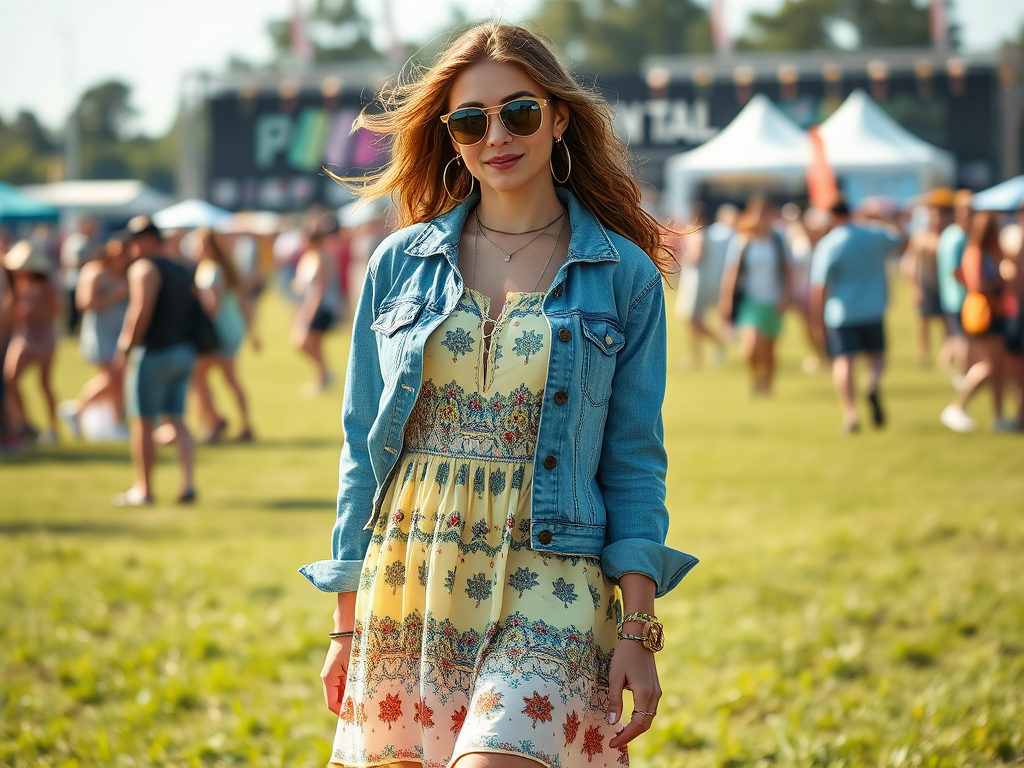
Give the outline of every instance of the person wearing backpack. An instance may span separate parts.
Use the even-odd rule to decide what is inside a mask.
[[[751,376],[753,397],[771,394],[775,370],[775,343],[781,331],[783,314],[790,301],[790,253],[784,237],[772,227],[777,208],[766,197],[756,196],[751,198],[738,223],[737,234],[730,244],[720,292],[719,307],[723,323],[732,325],[739,329],[743,354]]]

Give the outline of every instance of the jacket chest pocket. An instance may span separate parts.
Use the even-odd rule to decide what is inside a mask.
[[[381,372],[384,381],[391,381],[400,373],[403,354],[416,320],[422,309],[422,304],[411,302],[401,302],[382,309],[371,327],[376,334]]]
[[[583,317],[580,322],[585,341],[583,345],[583,391],[588,400],[595,406],[604,406],[610,398],[616,363],[616,355],[625,346],[625,335],[615,322],[606,318],[593,318]]]

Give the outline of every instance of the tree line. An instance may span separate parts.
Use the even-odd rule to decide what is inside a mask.
[[[635,73],[644,56],[712,52],[711,24],[706,6],[692,0],[546,0],[525,23],[544,32],[572,63],[575,70],[584,74]],[[858,48],[924,47],[930,44],[928,9],[917,0],[786,0],[775,13],[753,13],[743,34],[733,45],[739,51],[826,50]],[[80,168],[83,179],[137,178],[165,192],[173,189],[177,126],[161,137],[148,137],[133,130],[134,109],[129,85],[109,80],[85,91],[73,112],[80,136]],[[61,134],[42,124],[31,111],[22,111],[6,122],[0,118],[0,179],[16,184],[37,183],[63,176]],[[355,0],[316,0],[305,19],[315,65],[383,58],[372,42],[372,24]],[[289,17],[271,20],[267,30],[275,48],[272,61],[260,63],[229,59],[228,69],[283,70],[293,65]],[[444,34],[421,44],[406,46],[403,53],[407,58],[430,59],[448,38]],[[472,22],[456,10],[448,25],[456,30]],[[951,28],[951,44],[958,46],[959,29]]]

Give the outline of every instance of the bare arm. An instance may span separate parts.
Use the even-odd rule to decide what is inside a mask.
[[[347,678],[347,671],[353,638],[349,636],[332,640],[321,674],[323,691],[328,708],[336,714],[340,714]],[[334,613],[334,632],[349,632],[354,630],[356,593],[352,592],[337,593],[337,606]]]
[[[81,311],[100,311],[114,304],[125,300],[128,292],[127,282],[121,280],[105,285],[101,285],[102,270],[97,262],[89,262],[82,269],[75,297],[76,306]]]
[[[610,748],[616,749],[625,745],[641,734],[649,730],[653,722],[653,716],[641,713],[656,713],[662,693],[659,682],[654,653],[637,641],[625,639],[619,641],[613,656],[609,676],[609,692],[608,709],[611,723],[626,722],[627,714],[622,711],[622,692],[627,686],[633,695],[635,711],[628,714],[628,722],[609,743]],[[637,573],[625,573],[620,578],[619,584],[622,594],[624,615],[636,612],[654,615],[656,584],[649,576]],[[623,624],[622,634],[635,634],[643,632],[643,622],[628,622]]]
[[[155,266],[149,260],[140,260],[131,265],[127,273],[129,286],[128,290],[129,302],[122,330],[117,343],[118,352],[123,354],[143,339],[151,323],[154,304],[161,284],[161,278]]]

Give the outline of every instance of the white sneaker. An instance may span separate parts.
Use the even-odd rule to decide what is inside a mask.
[[[78,407],[76,401],[63,401],[57,407],[57,414],[64,422],[73,439],[81,439],[81,429],[78,416]]]
[[[952,404],[945,407],[940,414],[940,422],[949,429],[956,432],[963,433],[974,431],[977,425],[975,421],[958,405]]]
[[[55,430],[50,429],[40,433],[35,440],[35,445],[46,447],[55,445],[58,441]]]

